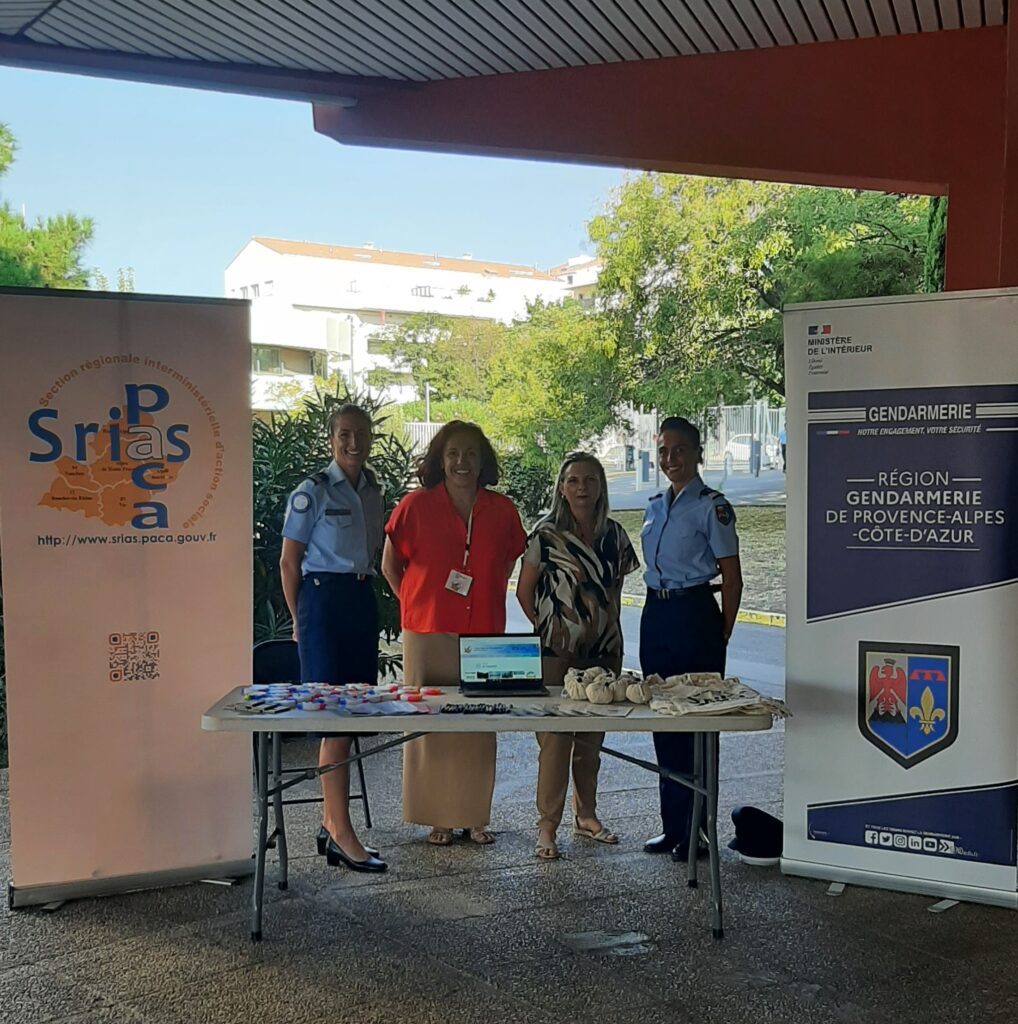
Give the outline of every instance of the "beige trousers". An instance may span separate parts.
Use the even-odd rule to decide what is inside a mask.
[[[437,828],[470,828],[486,826],[490,821],[495,776],[496,734],[457,734],[427,734],[404,745],[402,788],[404,821]],[[459,681],[458,639],[454,634],[422,634],[403,630],[404,681],[412,685],[458,686]]]
[[[575,817],[584,820],[596,817],[597,782],[600,764],[600,747],[605,733],[539,733],[535,735],[539,747],[537,793],[538,827],[557,831],[563,815],[570,774],[573,782],[573,809]],[[543,663],[545,684],[551,686],[560,686],[569,667],[586,668],[599,664],[617,673],[621,667],[621,657],[600,662],[545,656]]]

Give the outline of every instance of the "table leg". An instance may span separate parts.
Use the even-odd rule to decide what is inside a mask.
[[[262,917],[268,821],[268,753],[269,739],[266,733],[259,731],[256,735],[256,780],[258,831],[255,852],[255,879],[252,893],[251,912],[251,939],[256,942],[262,940]]]
[[[693,789],[693,795],[690,833],[688,843],[687,876],[687,887],[696,888],[698,884],[697,872],[699,823],[703,812],[703,794],[697,789]],[[693,733],[694,753],[692,781],[695,787],[704,787],[704,755],[705,735],[701,733]]]
[[[277,884],[280,890],[286,890],[288,886],[288,857],[281,786],[282,779],[282,758],[281,754],[282,740],[281,733],[275,731],[272,735],[272,776],[274,833],[276,837],[280,876]]]
[[[717,836],[717,813],[719,789],[719,733],[704,734],[704,758],[706,762],[707,818],[707,830],[709,849],[711,884],[711,921],[713,938],[717,940],[723,938],[722,901],[720,869],[720,855]],[[691,847],[696,841],[695,831],[691,839]]]

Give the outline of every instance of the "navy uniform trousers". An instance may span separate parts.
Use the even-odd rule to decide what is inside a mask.
[[[641,617],[640,632],[640,654],[641,668],[645,676],[656,673],[663,678],[688,672],[724,672],[726,655],[721,611],[710,587],[706,585],[691,590],[684,595],[661,599],[649,594]],[[693,791],[660,776],[659,785],[663,832],[674,838],[677,846],[684,848],[695,833],[691,823]],[[693,771],[694,743],[692,734],[654,732],[653,737],[658,766],[688,775]]]
[[[378,616],[371,577],[339,573],[311,572],[304,576],[298,597],[298,643],[302,682],[341,685],[360,683],[376,684],[378,672]]]

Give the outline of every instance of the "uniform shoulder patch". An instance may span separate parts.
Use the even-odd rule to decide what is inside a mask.
[[[311,496],[306,491],[296,491],[291,498],[291,509],[295,512],[300,513],[304,513],[308,511],[312,504]]]
[[[735,516],[732,506],[725,500],[716,504],[714,507],[715,514],[718,521],[722,526],[727,526],[734,522]]]

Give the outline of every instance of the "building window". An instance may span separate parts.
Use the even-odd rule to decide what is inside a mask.
[[[251,297],[255,298],[259,297],[260,293],[260,285],[256,283],[251,286]]]
[[[349,281],[347,289],[348,293],[358,293],[360,290],[359,286],[358,281],[354,279]]]
[[[240,289],[240,294],[243,299],[247,299],[249,296],[249,290],[247,286],[242,286]]]
[[[280,350],[274,347],[254,346],[252,350],[252,368],[255,373],[281,373],[283,368]]]
[[[262,290],[262,294],[266,296],[271,296],[274,291],[274,281],[269,280],[264,282]]]
[[[416,286],[412,288],[412,295],[418,297],[432,297],[432,291],[430,286],[423,285],[425,286]]]
[[[323,351],[262,346],[252,346],[252,368],[255,373],[284,375],[289,374],[314,375],[322,377],[328,376],[327,355]]]

